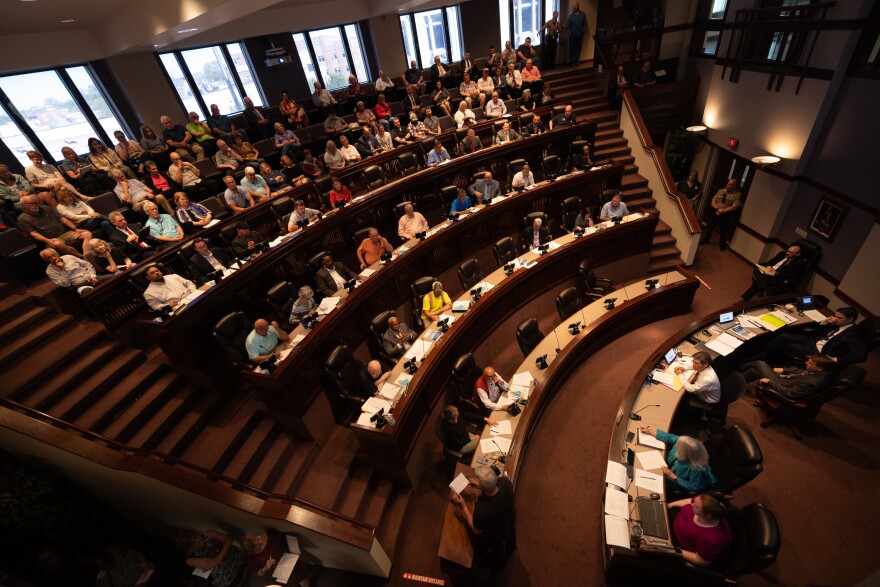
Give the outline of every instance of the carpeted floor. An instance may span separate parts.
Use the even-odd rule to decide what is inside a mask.
[[[547,409],[529,447],[529,455],[518,482],[516,499],[518,550],[497,583],[512,586],[603,585],[599,519],[604,488],[603,479],[612,424],[621,396],[648,355],[663,341],[690,321],[736,301],[749,282],[750,266],[713,246],[701,247],[693,269],[712,289],[700,288],[691,314],[666,319],[620,339],[595,355],[578,370]],[[764,454],[766,472],[736,493],[734,504],[741,506],[757,501],[767,504],[778,517],[784,543],[777,564],[763,573],[746,577],[739,582],[747,586],[783,585],[792,587],[871,584],[871,576],[880,566],[868,530],[880,521],[880,509],[870,505],[877,481],[880,456],[877,428],[880,372],[876,355],[868,365],[869,375],[862,388],[827,405],[818,418],[815,433],[798,442],[785,427],[759,428],[760,416],[749,395],[731,407],[728,423],[746,426],[755,434]],[[389,585],[414,585],[401,574],[410,573],[451,581],[436,554],[446,505],[447,479],[439,466],[430,472],[416,492],[395,558],[395,568]],[[511,336],[492,350],[504,361],[494,364],[506,376],[522,359]],[[530,309],[538,315],[555,315],[552,303],[544,299]]]

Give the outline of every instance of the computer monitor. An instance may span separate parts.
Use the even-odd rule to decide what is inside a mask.
[[[720,314],[719,321],[720,324],[726,324],[733,321],[734,319],[734,312],[728,312]]]
[[[673,347],[664,355],[665,361],[666,359],[667,364],[670,364],[674,362],[677,357],[677,353],[675,348]]]

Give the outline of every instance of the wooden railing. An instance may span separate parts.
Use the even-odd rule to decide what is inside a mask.
[[[663,30],[662,26],[656,28],[617,33],[611,35],[599,34],[594,35],[596,49],[594,62],[602,63],[604,67],[609,68],[628,63],[647,59],[655,61],[659,58],[659,53]]]
[[[640,174],[648,180],[648,184],[654,193],[654,198],[662,220],[670,226],[678,248],[682,254],[682,259],[686,265],[692,264],[697,250],[701,228],[698,220],[686,196],[677,189],[661,149],[654,144],[645,125],[631,91],[627,90],[623,92],[623,106],[621,112],[620,125],[625,137],[633,147],[632,152]]]
[[[660,135],[690,124],[692,116],[697,93],[700,85],[700,79],[677,82],[664,83],[632,89],[632,93],[645,126],[651,135]]]

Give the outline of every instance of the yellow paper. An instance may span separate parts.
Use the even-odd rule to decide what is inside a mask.
[[[775,329],[785,326],[786,322],[777,317],[770,313],[768,313],[761,316],[760,320],[767,323]]]

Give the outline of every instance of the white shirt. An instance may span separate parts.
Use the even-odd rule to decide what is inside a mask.
[[[477,81],[477,87],[479,91],[484,92],[490,92],[494,90],[494,83],[490,76],[486,78],[481,77]]]
[[[499,99],[497,103],[493,100],[489,100],[486,105],[485,108],[486,115],[489,117],[498,117],[502,116],[507,113],[507,108],[503,101]]]
[[[512,181],[512,185],[515,187],[519,187],[528,186],[534,185],[534,175],[530,172],[528,178],[524,177],[523,172],[521,171],[515,174]]]
[[[821,352],[828,341],[835,337],[839,335],[845,330],[854,324],[848,324],[843,326],[840,326],[835,330],[830,331],[826,337],[817,341],[816,344],[817,351]]]
[[[712,404],[720,402],[721,396],[721,390],[719,378],[711,366],[697,373],[697,377],[693,384],[686,381],[682,382],[683,388],[688,392],[696,394],[699,399],[706,403]]]
[[[342,288],[346,284],[346,280],[337,272],[335,266],[331,266],[331,268],[327,269],[329,274],[333,279],[336,284],[338,290]]]
[[[466,109],[463,111],[459,110],[455,113],[454,118],[458,128],[464,127],[466,120],[469,120],[471,124],[475,120],[475,116],[472,110]]]
[[[341,151],[337,148],[332,154],[329,150],[324,153],[324,159],[328,166],[339,167],[343,165],[345,161],[345,159]]]
[[[487,381],[488,391],[481,388],[476,389],[478,396],[483,404],[488,408],[494,410],[504,410],[508,406],[501,406],[497,403],[500,398],[502,392],[509,390],[509,384],[496,374],[496,382],[491,382]]]
[[[226,269],[209,250],[206,255],[203,255],[203,258],[216,270],[222,271]]]
[[[340,151],[347,162],[354,162],[360,159],[360,155],[357,150],[353,145],[349,144],[337,150]]]
[[[195,284],[190,281],[175,274],[164,275],[164,282],[151,282],[144,293],[144,298],[151,309],[157,310],[173,301],[179,302],[182,298],[196,289]]]

